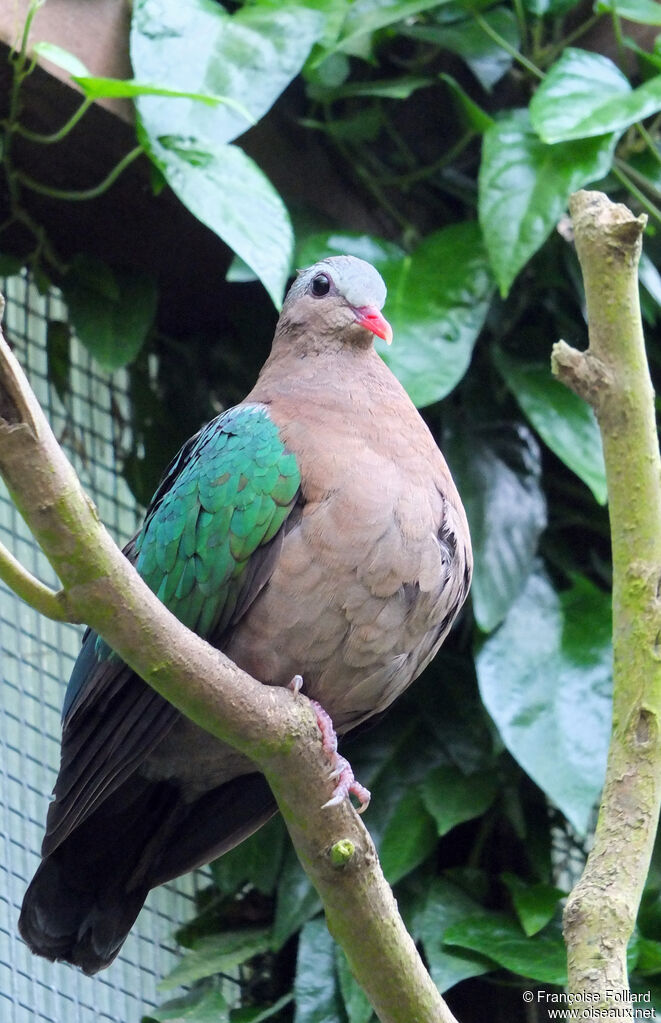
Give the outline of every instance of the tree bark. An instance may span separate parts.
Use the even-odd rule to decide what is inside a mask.
[[[613,722],[606,777],[594,843],[581,878],[569,896],[563,919],[568,953],[569,987],[584,1020],[594,1019],[594,1009],[617,1009],[617,1018],[633,1018],[627,975],[626,953],[650,863],[661,801],[661,474],[652,387],[645,352],[638,293],[637,269],[646,217],[635,218],[626,207],[610,203],[602,193],[580,191],[570,201],[577,250],[584,278],[590,347],[581,354],[560,341],[553,350],[553,372],[593,406],[601,429],[608,488],[613,560]]]
[[[181,624],[150,591],[113,542],[57,442],[13,354],[0,333],[0,471],[17,506],[63,585],[58,594],[48,590],[0,546],[0,577],[41,612],[59,620],[86,621],[150,685],[196,723],[249,756],[265,774],[277,800],[300,859],[323,901],[329,928],[346,953],[351,968],[383,1023],[457,1023],[433,984],[400,917],[390,888],[383,876],[373,843],[350,802],[322,810],[331,788],[317,724],[307,699],[282,688],[262,685]]]

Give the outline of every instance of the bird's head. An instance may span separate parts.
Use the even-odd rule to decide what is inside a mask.
[[[373,266],[361,259],[351,256],[336,256],[324,259],[299,272],[285,299],[280,320],[281,332],[288,333],[303,328],[323,342],[324,338],[339,337],[344,344],[366,347],[372,343],[374,334],[390,344],[392,340],[392,328],[381,312],[386,296],[386,287],[380,275]]]

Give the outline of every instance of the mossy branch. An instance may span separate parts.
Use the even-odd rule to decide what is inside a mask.
[[[569,897],[564,916],[571,993],[598,995],[600,1002],[585,1002],[584,1020],[592,1019],[594,1009],[617,1009],[621,1019],[628,993],[626,953],[650,863],[661,803],[661,466],[655,420],[654,397],[646,358],[639,303],[637,269],[646,217],[634,217],[626,207],[610,203],[602,193],[580,191],[569,202],[585,287],[590,347],[582,354],[561,342],[553,350],[554,373],[594,406],[602,436],[608,489],[613,561],[613,632],[614,666],[613,722],[606,777],[594,843],[583,874]]]
[[[265,774],[277,800],[300,859],[322,899],[330,931],[343,947],[352,970],[383,1023],[457,1023],[433,984],[400,917],[390,887],[384,879],[371,838],[350,803],[322,810],[331,788],[316,722],[306,697],[295,698],[287,689],[262,685],[181,624],[155,597],[112,541],[55,438],[13,354],[0,333],[0,471],[17,506],[62,583],[62,591],[46,601],[56,600],[63,616],[90,624],[140,676],[196,723],[249,756]],[[20,573],[16,591],[39,609],[30,578]],[[17,569],[13,562],[0,573],[11,584]]]

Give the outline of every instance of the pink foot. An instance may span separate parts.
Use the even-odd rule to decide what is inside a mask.
[[[317,701],[311,700],[316,716],[318,726],[322,736],[322,747],[330,760],[332,768],[330,778],[337,781],[331,799],[326,802],[322,808],[338,805],[352,793],[359,801],[358,813],[363,813],[368,807],[371,797],[370,791],[356,780],[350,764],[346,759],[337,752],[337,737],[330,716]]]

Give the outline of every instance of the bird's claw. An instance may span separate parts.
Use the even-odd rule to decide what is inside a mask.
[[[350,764],[347,759],[340,755],[337,751],[337,737],[330,717],[321,705],[317,701],[311,700],[312,705],[315,711],[317,722],[322,738],[322,747],[329,758],[331,762],[330,780],[337,780],[331,798],[321,808],[327,808],[341,804],[351,794],[355,796],[359,803],[358,812],[363,813],[368,807],[371,796],[370,791],[356,780]]]
[[[303,688],[304,681],[302,675],[296,674],[292,678],[287,687],[293,694],[295,699]]]

